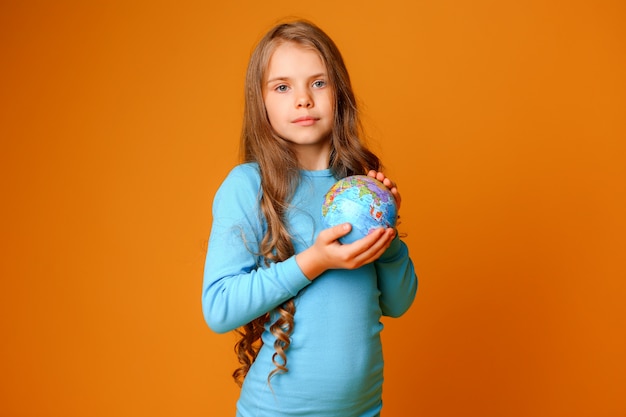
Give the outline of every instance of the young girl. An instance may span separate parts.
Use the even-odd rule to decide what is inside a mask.
[[[260,42],[251,56],[246,78],[244,119],[241,140],[244,163],[231,171],[215,195],[213,206],[213,221],[205,268],[202,301],[205,320],[215,332],[225,332],[237,329],[241,337],[235,348],[241,367],[232,374],[242,386],[236,416],[341,416],[378,416],[382,406],[383,359],[380,336],[382,315],[398,317],[410,307],[417,289],[417,281],[407,248],[393,229],[380,228],[355,243],[343,245],[336,240],[350,231],[350,223],[323,230],[321,218],[321,207],[325,194],[337,179],[356,174],[367,174],[384,182],[400,204],[400,196],[394,183],[380,171],[379,159],[362,144],[356,103],[346,68],[337,47],[325,33],[311,23],[298,21],[275,26]]]

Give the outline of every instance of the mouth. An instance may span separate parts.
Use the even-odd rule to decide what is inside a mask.
[[[295,124],[302,126],[310,126],[314,124],[315,122],[319,120],[319,119],[314,117],[308,116],[305,116],[292,120],[292,123]]]

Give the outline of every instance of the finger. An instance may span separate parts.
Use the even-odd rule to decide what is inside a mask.
[[[396,233],[395,229],[391,228],[386,228],[383,235],[381,237],[375,244],[372,248],[372,252],[375,259],[371,259],[373,260],[377,259],[388,249],[392,242],[395,237]]]
[[[358,249],[355,253],[355,257],[361,256],[363,257],[367,257],[378,250],[382,246],[384,245],[387,236],[385,236],[389,229],[382,227],[378,227],[372,231],[365,237],[353,243],[354,244],[359,244],[354,246],[354,249]],[[393,234],[393,229],[391,229]]]
[[[384,229],[379,227],[374,230],[370,233],[362,238],[355,241],[351,243],[343,245],[344,250],[350,253],[352,257],[356,257],[371,248],[381,236],[384,232]]]
[[[377,172],[374,170],[370,170],[367,175],[373,178],[376,178]]]
[[[396,205],[398,210],[399,211],[401,203],[401,196],[397,188],[398,187],[394,187],[390,190],[396,201]]]
[[[354,258],[362,265],[372,262],[378,259],[387,249],[390,245],[392,241],[395,236],[395,230],[390,228],[385,229],[381,228],[382,232],[379,238],[366,250]]]
[[[385,186],[391,190],[392,188],[396,188],[396,187],[395,183],[388,178],[384,178],[384,180],[382,181]]]

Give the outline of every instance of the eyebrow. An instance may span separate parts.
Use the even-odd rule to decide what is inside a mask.
[[[266,84],[269,84],[273,82],[280,81],[288,81],[292,79],[290,77],[282,76],[278,76],[267,80]],[[328,78],[327,73],[319,73],[308,77],[311,79],[325,77],[323,78]]]

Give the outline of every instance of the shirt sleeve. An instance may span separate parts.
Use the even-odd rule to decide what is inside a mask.
[[[415,297],[418,285],[417,277],[415,273],[413,264],[409,256],[408,249],[405,243],[396,236],[390,246],[380,258],[374,263],[378,278],[378,286],[381,293],[379,301],[383,315],[394,317],[398,317],[405,313],[411,305]]]
[[[224,181],[215,195],[213,205],[213,220],[205,264],[202,297],[202,307],[205,320],[212,330],[221,333],[235,329],[270,311],[294,296],[310,282],[299,268],[293,256],[282,262],[273,263],[268,266],[262,265],[258,243],[264,234],[264,226],[259,213],[259,197],[260,181],[257,170],[252,166],[244,166],[235,167]]]

